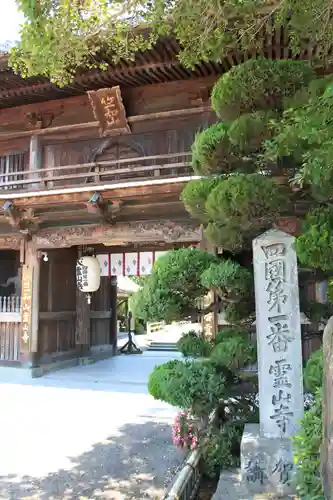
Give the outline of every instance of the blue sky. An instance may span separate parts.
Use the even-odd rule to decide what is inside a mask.
[[[6,6],[1,8],[0,22],[0,44],[6,41],[17,40],[18,36],[18,30],[22,19],[17,11],[16,2],[15,0],[2,0],[1,4],[5,2]]]

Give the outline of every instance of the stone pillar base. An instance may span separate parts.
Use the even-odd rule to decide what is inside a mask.
[[[293,462],[292,443],[290,439],[286,438],[269,438],[260,436],[260,428],[259,424],[246,424],[241,443],[241,469],[242,483],[250,494],[270,493],[281,497],[296,493],[296,487],[294,479],[295,469]]]

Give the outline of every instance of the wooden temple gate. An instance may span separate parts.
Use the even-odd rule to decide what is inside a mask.
[[[99,255],[167,250],[185,245],[197,245],[202,239],[198,222],[190,219],[180,199],[181,191],[189,180],[194,178],[191,166],[191,147],[197,131],[216,121],[210,103],[210,92],[218,77],[244,59],[240,54],[229,54],[218,63],[203,62],[191,70],[183,67],[178,58],[179,47],[173,38],[163,37],[153,49],[141,54],[132,62],[109,67],[106,72],[98,71],[81,72],[69,87],[58,89],[50,82],[38,78],[26,80],[9,70],[5,56],[0,61],[0,362],[37,366],[99,354],[112,355],[116,345],[116,279],[111,271],[109,276],[103,276],[100,289],[93,297],[91,308],[87,307],[86,299],[77,289],[75,281],[75,260],[90,247]]]

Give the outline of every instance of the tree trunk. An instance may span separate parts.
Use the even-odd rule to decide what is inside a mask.
[[[328,321],[324,331],[323,340],[324,369],[323,382],[323,437],[321,449],[321,469],[325,500],[333,500],[333,315]]]

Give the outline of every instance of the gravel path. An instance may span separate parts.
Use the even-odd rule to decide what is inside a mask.
[[[176,411],[163,403],[154,401],[147,393],[146,384],[148,374],[155,365],[172,358],[165,353],[154,353],[146,352],[142,355],[123,356],[91,365],[73,368],[57,372],[40,379],[26,380],[20,370],[0,369],[0,395],[1,399],[0,426],[1,432],[0,451],[0,498],[13,500],[104,499],[126,500],[131,499],[161,499],[169,482],[182,461],[182,455],[171,444],[171,424]]]

